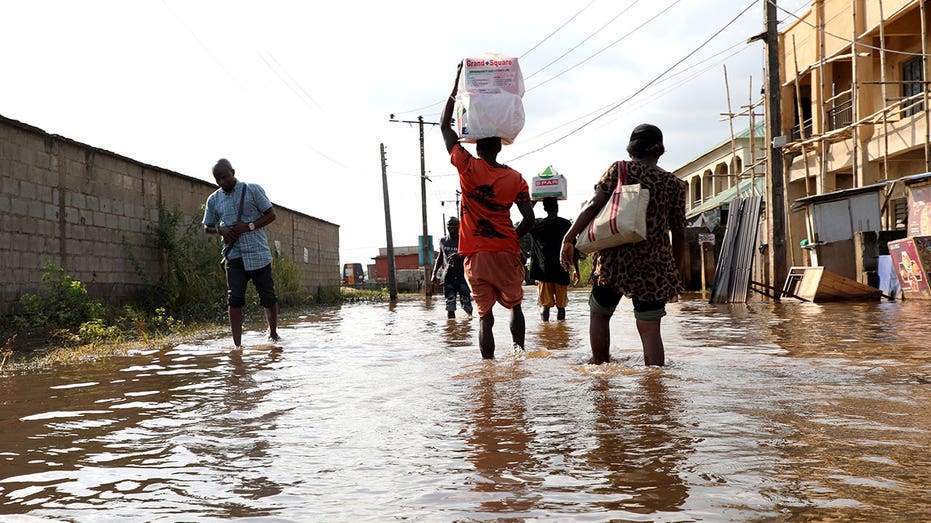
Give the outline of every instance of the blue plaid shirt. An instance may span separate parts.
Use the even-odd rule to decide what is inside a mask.
[[[248,184],[237,181],[231,193],[227,193],[220,188],[210,195],[207,200],[203,224],[210,226],[222,225],[228,226],[235,222],[238,212],[242,191],[247,188],[247,192],[243,205],[241,221],[248,224],[257,220],[272,206],[263,189],[258,184]],[[243,233],[233,247],[227,256],[228,259],[243,258],[244,268],[248,271],[259,269],[271,263],[271,253],[264,228],[257,228],[256,230]]]

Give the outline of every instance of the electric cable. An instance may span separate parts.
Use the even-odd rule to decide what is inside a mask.
[[[825,35],[835,38],[851,45],[879,51],[883,51],[887,53],[898,54],[908,56],[925,57],[930,55],[918,52],[918,53],[913,52],[901,51],[873,46],[862,42],[855,42],[851,39],[839,36],[829,32],[810,23],[793,13],[777,5],[775,0],[767,0],[767,2],[772,4],[778,9],[789,15],[808,26]]]
[[[599,33],[625,13],[641,0],[635,0],[629,5],[623,9],[616,15],[603,25],[567,51],[541,68],[527,76],[524,80],[528,80],[551,66],[585,43],[590,39]]]
[[[607,46],[601,49],[583,60],[542,82],[526,89],[525,92],[528,92],[542,86],[582,65],[603,52],[616,45],[648,24],[666,12],[674,6],[678,4],[681,0],[674,0],[673,2],[656,14]]]
[[[663,79],[655,83],[653,87],[657,87],[693,69],[710,60],[716,59],[739,46],[746,45],[746,39],[741,40],[730,46]],[[618,102],[620,100],[615,100],[564,123],[523,140],[526,141],[531,141],[559,130],[585,118],[604,110]],[[697,74],[689,77],[686,82],[702,74],[714,65],[733,57],[749,48],[749,46],[732,53],[722,60],[715,61],[715,64],[704,69]],[[682,83],[677,83],[673,89],[682,85]]]
[[[528,54],[557,33],[573,20],[577,17],[595,2],[595,0],[591,0],[588,4],[581,9],[539,42],[519,56],[519,58],[524,58]]]
[[[698,46],[635,92],[592,119],[583,124],[572,131],[549,143],[528,152],[522,154],[509,160],[510,161],[519,159],[547,148],[573,135],[612,112],[654,84],[676,67],[696,53],[718,36],[735,22],[756,4],[756,0],[752,0],[748,5],[726,24]]]

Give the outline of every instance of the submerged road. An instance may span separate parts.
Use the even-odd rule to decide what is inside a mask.
[[[629,301],[623,301],[612,324],[613,363],[598,367],[585,364],[588,357],[586,292],[571,292],[567,322],[539,322],[533,288],[526,288],[527,352],[511,353],[506,315],[500,309],[495,327],[499,358],[492,363],[479,360],[476,319],[446,320],[442,300],[415,299],[397,304],[357,304],[314,310],[282,326],[283,343],[267,346],[260,330],[247,331],[243,351],[229,351],[229,339],[215,339],[79,364],[0,375],[0,521],[381,521],[407,519],[418,521],[491,520],[624,521],[922,521],[931,519],[931,325],[931,304],[912,302],[849,304],[760,303],[728,306],[690,299],[671,305],[664,326],[668,367],[644,368]]]

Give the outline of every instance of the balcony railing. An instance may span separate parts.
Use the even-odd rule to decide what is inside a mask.
[[[802,139],[801,130],[801,124],[796,124],[791,130],[791,138],[793,141]],[[812,133],[812,119],[810,118],[804,121],[804,125],[805,137],[810,137]]]
[[[849,125],[853,122],[853,105],[851,99],[847,99],[835,104],[835,106],[827,111],[827,120],[831,130],[839,129]]]

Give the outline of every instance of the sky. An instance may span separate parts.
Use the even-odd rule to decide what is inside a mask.
[[[386,243],[380,144],[385,144],[394,246],[416,245],[422,230],[419,127],[389,119],[436,121],[453,84],[457,63],[466,57],[490,51],[518,58],[525,82],[525,126],[513,145],[505,147],[498,159],[521,172],[527,181],[550,165],[567,178],[568,198],[560,204],[560,215],[573,219],[603,171],[615,160],[627,158],[625,148],[633,126],[649,122],[664,130],[666,151],[659,165],[672,171],[730,137],[725,67],[733,112],[759,97],[763,80],[764,45],[745,41],[764,30],[764,0],[547,0],[473,1],[466,4],[420,0],[336,2],[278,1],[119,0],[33,1],[2,3],[0,114],[92,146],[213,183],[211,168],[219,157],[230,159],[240,180],[261,184],[273,203],[340,225],[340,263],[370,263]],[[436,125],[425,125],[427,226],[435,241],[445,233],[444,220],[454,213],[458,180]],[[808,9],[809,0],[779,0],[779,7],[800,15]],[[749,126],[748,118],[734,119],[735,133]],[[780,31],[795,19],[780,10]]]

